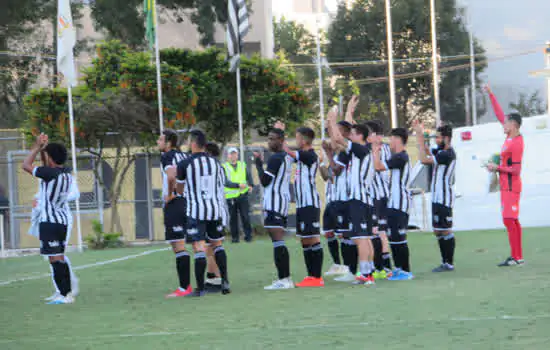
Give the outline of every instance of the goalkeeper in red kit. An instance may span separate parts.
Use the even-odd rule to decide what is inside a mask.
[[[498,265],[502,267],[521,265],[524,263],[522,248],[522,229],[519,220],[520,198],[522,189],[521,172],[524,149],[524,142],[523,137],[520,133],[520,129],[522,122],[522,118],[519,114],[515,113],[505,116],[503,111],[489,87],[487,88],[493,108],[498,119],[502,124],[506,135],[506,139],[502,147],[500,157],[500,164],[489,164],[487,170],[498,173],[500,185],[502,213],[504,224],[508,232],[509,243],[511,248],[511,256]]]

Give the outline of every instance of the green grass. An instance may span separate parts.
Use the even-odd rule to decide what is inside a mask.
[[[428,234],[411,234],[410,243],[415,280],[398,282],[381,281],[376,288],[344,285],[328,280],[325,289],[295,290],[268,292],[262,289],[274,276],[270,242],[259,241],[252,244],[228,245],[229,266],[234,292],[229,296],[211,295],[199,300],[164,300],[164,295],[175,287],[174,260],[170,252],[159,252],[129,260],[80,270],[82,294],[74,305],[47,306],[40,300],[52,291],[51,281],[47,278],[18,282],[0,287],[0,349],[301,349],[513,349],[548,349],[550,315],[548,265],[550,242],[546,237],[546,229],[530,229],[525,232],[525,249],[528,265],[519,268],[499,269],[494,265],[509,254],[505,232],[478,232],[458,233],[457,269],[455,273],[436,275],[429,271],[439,262],[436,241]],[[0,282],[48,272],[48,265],[40,257],[25,257],[0,261]],[[84,253],[71,255],[75,267],[160,248],[149,247]],[[290,238],[292,272],[296,280],[304,276],[303,258],[298,245]],[[329,264],[328,253],[325,249],[325,269]]]

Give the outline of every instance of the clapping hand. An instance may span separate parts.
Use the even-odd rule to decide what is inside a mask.
[[[274,128],[283,130],[284,131],[286,126],[283,122],[279,121],[278,121],[274,124]]]

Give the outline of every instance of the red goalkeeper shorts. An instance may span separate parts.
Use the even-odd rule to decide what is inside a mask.
[[[513,192],[509,191],[501,191],[501,203],[502,217],[505,219],[518,219],[520,210],[520,193]]]

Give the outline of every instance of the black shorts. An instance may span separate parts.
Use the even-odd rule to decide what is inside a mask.
[[[186,236],[186,203],[185,199],[181,197],[177,197],[170,202],[166,204],[163,209],[164,215],[165,237],[166,241],[171,242],[185,240]]]
[[[407,232],[409,217],[408,213],[392,208],[388,208],[387,213],[388,215],[389,241],[394,243],[403,242],[407,241]]]
[[[273,211],[264,211],[264,227],[268,229],[271,228],[278,228],[285,229],[287,226],[287,217]]]
[[[383,198],[375,201],[374,205],[377,218],[378,230],[379,233],[383,233],[387,231],[387,198]]]
[[[40,253],[41,255],[48,256],[64,255],[66,243],[67,235],[67,226],[62,224],[54,223],[43,222],[39,224]]]
[[[373,233],[372,218],[372,208],[365,203],[358,200],[352,200],[348,202],[349,222],[349,232],[344,233],[344,238],[355,239],[366,238],[371,237]]]
[[[323,229],[324,233],[331,232],[335,232],[336,235],[341,236],[345,232],[349,231],[349,222],[348,203],[343,201],[335,201],[329,203],[326,208],[323,217]]]
[[[303,238],[308,238],[320,236],[320,209],[312,206],[306,206],[308,207],[297,208],[296,213],[296,236]]]
[[[372,233],[374,234],[377,232],[378,226],[378,215],[377,217],[376,209],[374,205],[367,205],[367,209],[368,219],[369,220],[368,224],[370,225]]]
[[[224,228],[222,224],[221,220],[215,220],[211,221],[207,220],[198,220],[191,218],[187,218],[187,235],[186,239],[187,243],[192,243],[202,241],[209,243],[213,241],[220,241],[224,240]]]
[[[447,231],[453,228],[453,209],[444,205],[436,203],[432,203],[432,225],[434,231]]]

